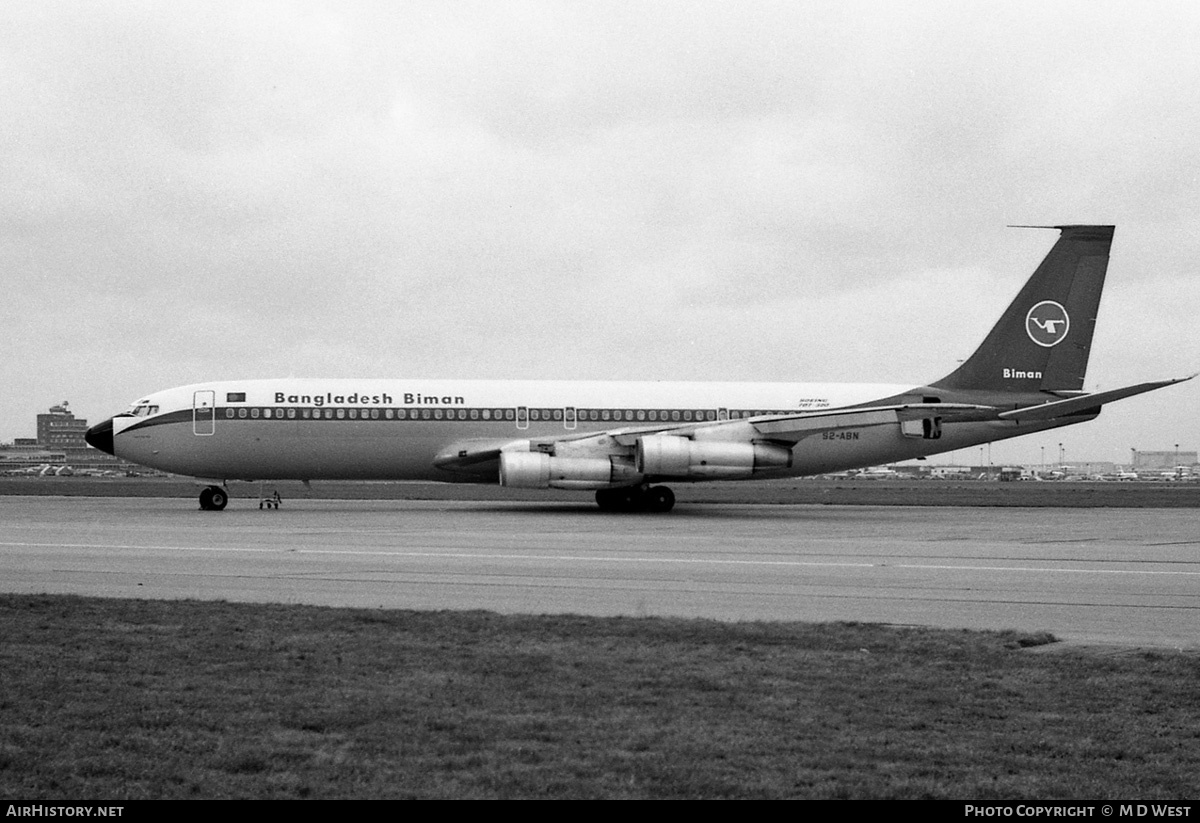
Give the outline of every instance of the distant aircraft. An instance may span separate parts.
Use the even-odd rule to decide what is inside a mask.
[[[854,476],[864,479],[892,479],[897,477],[898,473],[893,469],[886,467],[874,467],[864,469]]]
[[[665,482],[761,479],[821,474],[921,457],[1091,420],[1108,403],[1189,379],[1162,380],[1090,394],[1082,390],[1114,226],[1064,225],[1054,246],[978,349],[952,373],[927,385],[760,383],[282,379],[209,382],[156,392],[86,432],[88,444],[123,459],[198,479],[202,509],[221,510],[228,504],[227,480],[335,479],[452,481],[499,484],[511,488],[555,488],[593,491],[601,510],[668,512],[676,497]]]

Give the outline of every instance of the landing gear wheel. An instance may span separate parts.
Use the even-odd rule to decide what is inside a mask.
[[[670,488],[663,486],[657,486],[646,490],[643,496],[643,502],[644,508],[648,511],[665,513],[671,511],[675,503],[675,496]]]
[[[630,488],[601,488],[596,494],[596,505],[600,506],[600,511],[629,511],[629,498]]]
[[[637,512],[669,512],[675,503],[675,494],[666,486],[657,486],[647,489],[628,487],[612,489],[601,489],[596,492],[596,501],[600,509],[604,511]]]
[[[210,486],[205,488],[200,494],[199,499],[201,509],[208,511],[220,511],[224,509],[228,502],[228,496],[226,491],[219,487]]]

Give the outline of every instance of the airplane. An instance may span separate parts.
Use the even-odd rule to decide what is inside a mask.
[[[1058,240],[976,351],[949,374],[928,384],[859,384],[429,380],[259,379],[199,383],[150,394],[85,433],[88,444],[125,460],[197,479],[202,510],[224,510],[229,480],[417,480],[486,483],[511,488],[550,488],[592,491],[602,511],[671,511],[676,497],[667,483],[797,477],[888,464],[1093,420],[1105,404],[1191,379],[1194,375],[1088,394],[1083,385],[1114,229],[1111,225],[1060,225]]]
[[[892,469],[887,467],[870,467],[859,472],[854,476],[862,479],[892,479],[897,477],[899,473]]]

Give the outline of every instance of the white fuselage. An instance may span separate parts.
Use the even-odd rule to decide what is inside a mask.
[[[437,460],[462,444],[557,440],[592,432],[688,425],[764,415],[819,411],[870,403],[902,395],[919,397],[924,390],[910,385],[862,384],[366,380],[275,379],[203,383],[158,392],[137,402],[132,413],[113,418],[113,448],[118,457],[165,471],[210,479],[472,480],[434,465]],[[928,455],[1063,425],[1066,421],[1020,425],[1006,420],[948,424],[939,440],[912,438],[895,425],[817,433],[795,444],[791,466],[764,472],[762,476],[799,476],[879,464]]]

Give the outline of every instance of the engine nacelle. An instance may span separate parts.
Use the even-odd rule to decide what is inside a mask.
[[[638,473],[655,476],[707,478],[713,479],[747,477],[760,471],[791,466],[791,451],[781,446],[740,441],[697,441],[673,435],[652,435],[640,438],[637,442],[635,465]]]
[[[630,485],[641,479],[629,464],[617,463],[608,458],[558,458],[539,452],[502,452],[500,456],[500,484],[507,487],[524,488],[554,488],[584,490],[602,489],[617,485]]]

